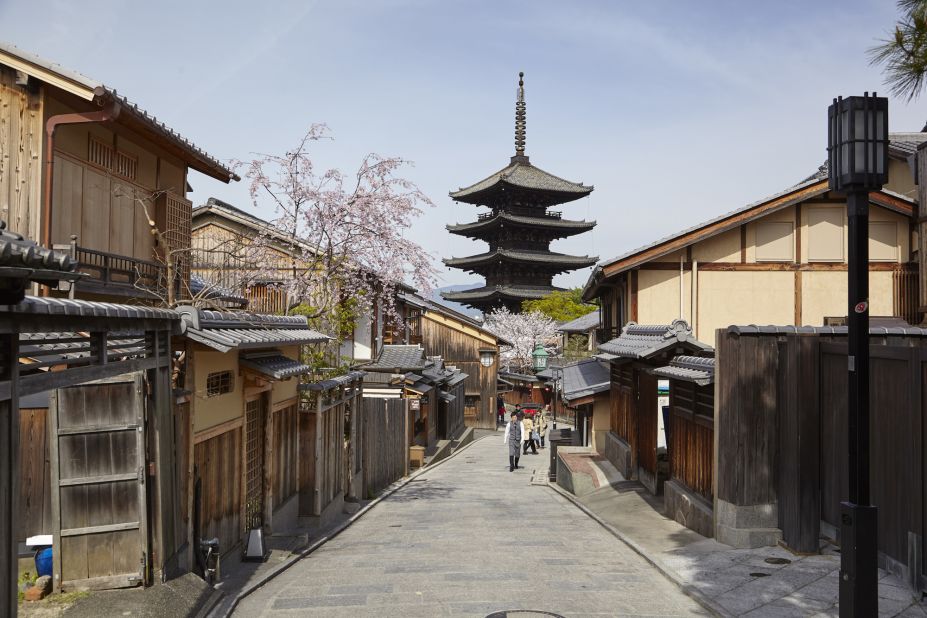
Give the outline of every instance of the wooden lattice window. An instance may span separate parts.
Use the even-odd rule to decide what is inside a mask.
[[[129,180],[136,180],[138,169],[138,156],[117,149],[92,135],[89,139],[88,156],[89,162]]]
[[[132,154],[116,150],[113,169],[114,173],[127,179],[134,180],[137,178],[138,164],[138,157]]]
[[[232,371],[221,371],[208,374],[206,385],[207,397],[212,397],[232,392],[234,385],[234,377]]]
[[[189,250],[191,246],[192,202],[172,193],[168,193],[163,196],[164,230],[164,237],[169,245],[170,257],[174,260],[176,279],[174,285],[181,297],[186,297],[186,286],[183,282],[188,282],[190,277],[190,259]]]
[[[112,170],[115,156],[115,149],[110,145],[96,138],[91,136],[89,140],[88,161],[105,169]]]

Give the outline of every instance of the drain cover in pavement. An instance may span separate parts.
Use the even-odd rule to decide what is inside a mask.
[[[485,618],[521,618],[542,617],[564,618],[563,616],[554,613],[535,610],[507,610],[490,614]]]
[[[791,563],[791,560],[785,558],[777,557],[769,557],[764,560],[767,564],[780,565],[786,565]]]

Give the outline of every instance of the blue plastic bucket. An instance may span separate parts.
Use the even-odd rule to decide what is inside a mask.
[[[47,547],[36,551],[35,560],[36,571],[38,576],[51,576],[53,569],[53,554],[52,547]]]

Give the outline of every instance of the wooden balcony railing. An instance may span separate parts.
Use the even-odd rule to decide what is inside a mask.
[[[131,257],[90,249],[78,246],[76,250],[76,258],[79,264],[78,269],[95,280],[108,285],[112,284],[145,289],[156,289],[164,284],[164,267],[160,264]]]

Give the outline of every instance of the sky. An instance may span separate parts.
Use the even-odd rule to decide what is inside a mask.
[[[518,71],[526,72],[527,148],[532,163],[558,176],[596,186],[589,197],[558,207],[566,218],[597,220],[595,231],[553,243],[552,250],[607,259],[786,189],[814,172],[826,157],[826,108],[834,97],[886,90],[880,68],[870,66],[865,51],[890,32],[898,13],[890,0],[780,0],[766,3],[720,0],[709,2],[373,0],[243,2],[239,0],[138,2],[109,0],[0,0],[0,38],[109,85],[221,160],[249,160],[256,153],[284,153],[315,123],[327,123],[335,139],[314,150],[316,166],[353,172],[367,153],[401,157],[415,163],[403,172],[435,202],[407,233],[431,254],[440,268],[439,286],[478,282],[478,277],[442,267],[440,258],[481,253],[486,244],[449,234],[444,225],[475,220],[480,208],[451,201],[447,192],[477,182],[506,165],[514,151],[514,108]],[[270,219],[274,211],[265,203],[253,204],[245,181],[229,185],[191,171],[194,205],[213,196]],[[911,103],[890,99],[890,131],[918,131],[927,122],[927,97]],[[557,277],[554,284],[569,287],[585,284],[590,268]]]

